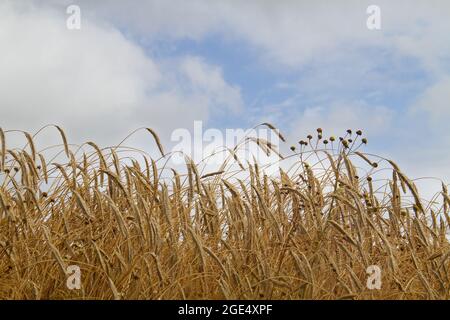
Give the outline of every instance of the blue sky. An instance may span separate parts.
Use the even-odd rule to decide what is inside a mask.
[[[347,128],[364,129],[371,143],[369,151],[397,160],[413,177],[434,176],[449,180],[450,134],[447,125],[450,118],[450,4],[446,1],[314,1],[155,1],[135,1],[132,7],[122,1],[52,1],[31,0],[22,2],[4,1],[0,4],[0,49],[3,56],[0,62],[0,81],[1,127],[33,131],[48,123],[62,124],[75,141],[94,140],[111,145],[138,126],[154,127],[169,144],[170,133],[177,128],[192,128],[194,120],[202,120],[208,128],[248,128],[265,121],[275,123],[294,143],[319,126],[328,134],[338,135]],[[81,8],[81,30],[66,29],[67,8],[72,3]],[[381,8],[381,30],[368,30],[366,9],[373,3]]]

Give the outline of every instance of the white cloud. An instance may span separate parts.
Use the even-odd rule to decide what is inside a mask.
[[[359,47],[362,48],[373,45],[397,50],[403,54],[415,56],[423,60],[426,66],[438,72],[438,60],[449,53],[450,43],[442,40],[450,31],[448,16],[450,4],[447,0],[435,0],[412,3],[406,0],[391,1],[380,0],[376,3],[381,9],[382,27],[380,31],[369,31],[366,26],[367,15],[366,10],[372,1],[349,0],[344,2],[324,1],[311,3],[302,1],[284,1],[280,2],[251,0],[247,1],[218,1],[198,0],[188,1],[180,0],[162,1],[154,0],[140,1],[138,5],[130,6],[121,1],[113,0],[106,5],[88,0],[79,1],[85,13],[93,19],[100,16],[116,24],[123,25],[133,33],[145,38],[176,39],[185,38],[199,40],[218,33],[228,39],[240,39],[260,50],[260,56],[267,64],[284,65],[291,67],[301,66],[318,57],[332,55],[339,51],[348,51]],[[54,1],[60,5],[61,1]]]
[[[217,107],[227,110],[228,109],[234,112],[239,111],[243,105],[239,88],[235,86],[231,86],[227,83],[225,81],[223,77],[222,70],[216,66],[211,66],[205,63],[199,57],[186,57],[181,64],[181,71],[186,75],[193,90],[195,90],[203,94],[213,100],[213,104]]]
[[[349,129],[357,130],[363,128],[365,135],[374,136],[379,136],[390,129],[392,120],[394,115],[393,111],[386,107],[380,106],[370,106],[360,102],[353,102],[349,103],[336,103],[327,108],[321,106],[306,108],[298,118],[292,121],[292,134],[294,139],[298,139],[309,133],[314,133],[318,127],[323,128],[326,136],[331,135],[338,136],[343,134]],[[298,136],[300,133],[302,136]]]
[[[152,126],[166,132],[176,127],[191,125],[194,119],[206,119],[219,110],[238,111],[243,108],[239,88],[226,82],[221,69],[197,57],[176,58],[166,63],[152,59],[136,43],[145,43],[149,48],[155,39],[170,42],[186,38],[198,41],[218,36],[233,45],[247,45],[255,56],[274,72],[297,71],[308,75],[305,81],[295,82],[299,90],[292,95],[301,100],[305,91],[313,97],[316,89],[319,101],[306,101],[312,107],[306,108],[296,119],[295,100],[288,106],[281,105],[263,116],[270,119],[292,118],[293,136],[322,127],[328,132],[338,134],[349,127],[365,129],[370,137],[385,137],[390,131],[425,131],[427,124],[421,119],[407,124],[407,106],[402,106],[404,113],[395,114],[386,105],[396,105],[397,101],[386,101],[375,107],[353,99],[371,99],[359,91],[376,82],[387,83],[382,88],[375,86],[372,95],[386,95],[387,100],[398,91],[420,94],[407,85],[402,89],[402,77],[416,77],[401,74],[395,79],[386,69],[397,71],[392,65],[378,65],[384,56],[373,57],[367,48],[376,48],[373,54],[388,52],[401,61],[406,57],[416,58],[414,67],[436,82],[424,92],[413,106],[427,112],[435,119],[444,119],[449,116],[449,82],[450,41],[445,41],[450,33],[450,2],[445,0],[417,1],[376,1],[381,8],[382,31],[369,31],[366,27],[366,7],[373,2],[352,0],[344,2],[326,1],[312,3],[301,1],[210,1],[202,0],[142,1],[132,6],[122,1],[112,0],[107,3],[81,0],[82,28],[81,32],[69,32],[65,27],[65,7],[73,2],[69,0],[28,1],[36,6],[30,9],[21,2],[3,2],[0,6],[0,71],[0,126],[29,129],[51,122],[63,123],[74,134],[91,139],[101,136],[110,140],[141,125]],[[448,151],[428,157],[427,167],[446,171],[441,159],[448,159]],[[449,141],[432,136],[426,150],[448,149]],[[401,156],[405,149],[406,137],[394,135],[392,145],[398,144],[391,157]],[[423,157],[416,162],[405,156],[411,168],[425,168]],[[307,74],[312,62],[322,67],[319,72]],[[423,150],[416,150],[417,155],[427,153]],[[329,105],[329,101],[344,101]],[[320,101],[326,95],[327,101]]]
[[[6,31],[0,34],[0,48],[2,55],[0,62],[0,102],[6,113],[1,120],[10,127],[22,127],[33,126],[55,121],[69,122],[73,125],[80,126],[82,120],[103,118],[109,120],[128,116],[133,107],[144,99],[144,90],[155,86],[160,77],[159,71],[153,62],[145,57],[141,50],[124,40],[120,34],[113,30],[105,30],[92,26],[80,32],[68,31],[65,27],[64,20],[50,12],[34,12],[20,13],[7,6],[3,5],[1,10],[0,29]]]
[[[415,110],[419,109],[428,111],[432,118],[434,120],[439,122],[442,121],[448,122],[450,115],[450,77],[446,77],[441,79],[436,83],[425,90],[419,98],[415,105]]]
[[[21,129],[32,131],[50,123],[57,123],[68,129],[69,136],[78,140],[92,139],[108,143],[113,143],[140,125],[154,127],[168,136],[169,131],[177,126],[190,125],[194,119],[206,120],[217,107],[228,107],[237,111],[241,103],[239,88],[230,85],[224,80],[220,69],[196,58],[190,57],[176,67],[169,67],[151,58],[139,46],[127,39],[115,28],[98,21],[83,21],[81,30],[70,31],[66,27],[66,10],[56,10],[47,7],[3,2],[0,6],[0,71],[0,100],[1,110],[0,125],[7,129]]]

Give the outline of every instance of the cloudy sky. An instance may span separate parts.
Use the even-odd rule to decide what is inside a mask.
[[[202,120],[207,128],[248,128],[265,121],[275,124],[294,142],[321,126],[327,134],[338,135],[347,128],[364,129],[370,141],[368,151],[394,159],[413,177],[435,176],[450,181],[450,68],[450,1],[324,1],[203,1],[195,0],[133,1],[133,7],[126,1],[0,0],[0,126],[6,129],[22,129],[32,132],[49,123],[59,124],[67,130],[71,141],[95,140],[103,144],[114,144],[134,129],[143,126],[154,128],[166,142],[175,128],[193,128],[193,120]],[[373,4],[381,8],[381,30],[369,30],[366,25],[368,6]],[[77,4],[81,10],[81,30],[67,29],[67,6]]]

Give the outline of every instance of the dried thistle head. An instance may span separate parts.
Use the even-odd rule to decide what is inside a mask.
[[[348,141],[344,139],[342,141],[342,145],[347,149],[349,146]]]
[[[356,130],[356,134],[359,136],[363,135],[362,134],[362,130],[358,130],[357,132]]]
[[[367,144],[368,141],[367,138],[363,138],[362,141],[363,144]]]

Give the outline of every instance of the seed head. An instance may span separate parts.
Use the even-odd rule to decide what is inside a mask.
[[[362,134],[362,132],[363,131],[360,130],[356,131],[356,134],[359,136],[363,135]]]
[[[363,138],[362,141],[363,144],[367,144],[367,142],[368,142],[366,138]]]
[[[347,140],[342,140],[342,143],[345,148],[348,148],[349,147],[348,142]]]
[[[336,141],[335,140],[335,137],[333,136],[332,136],[328,139],[332,142]]]

